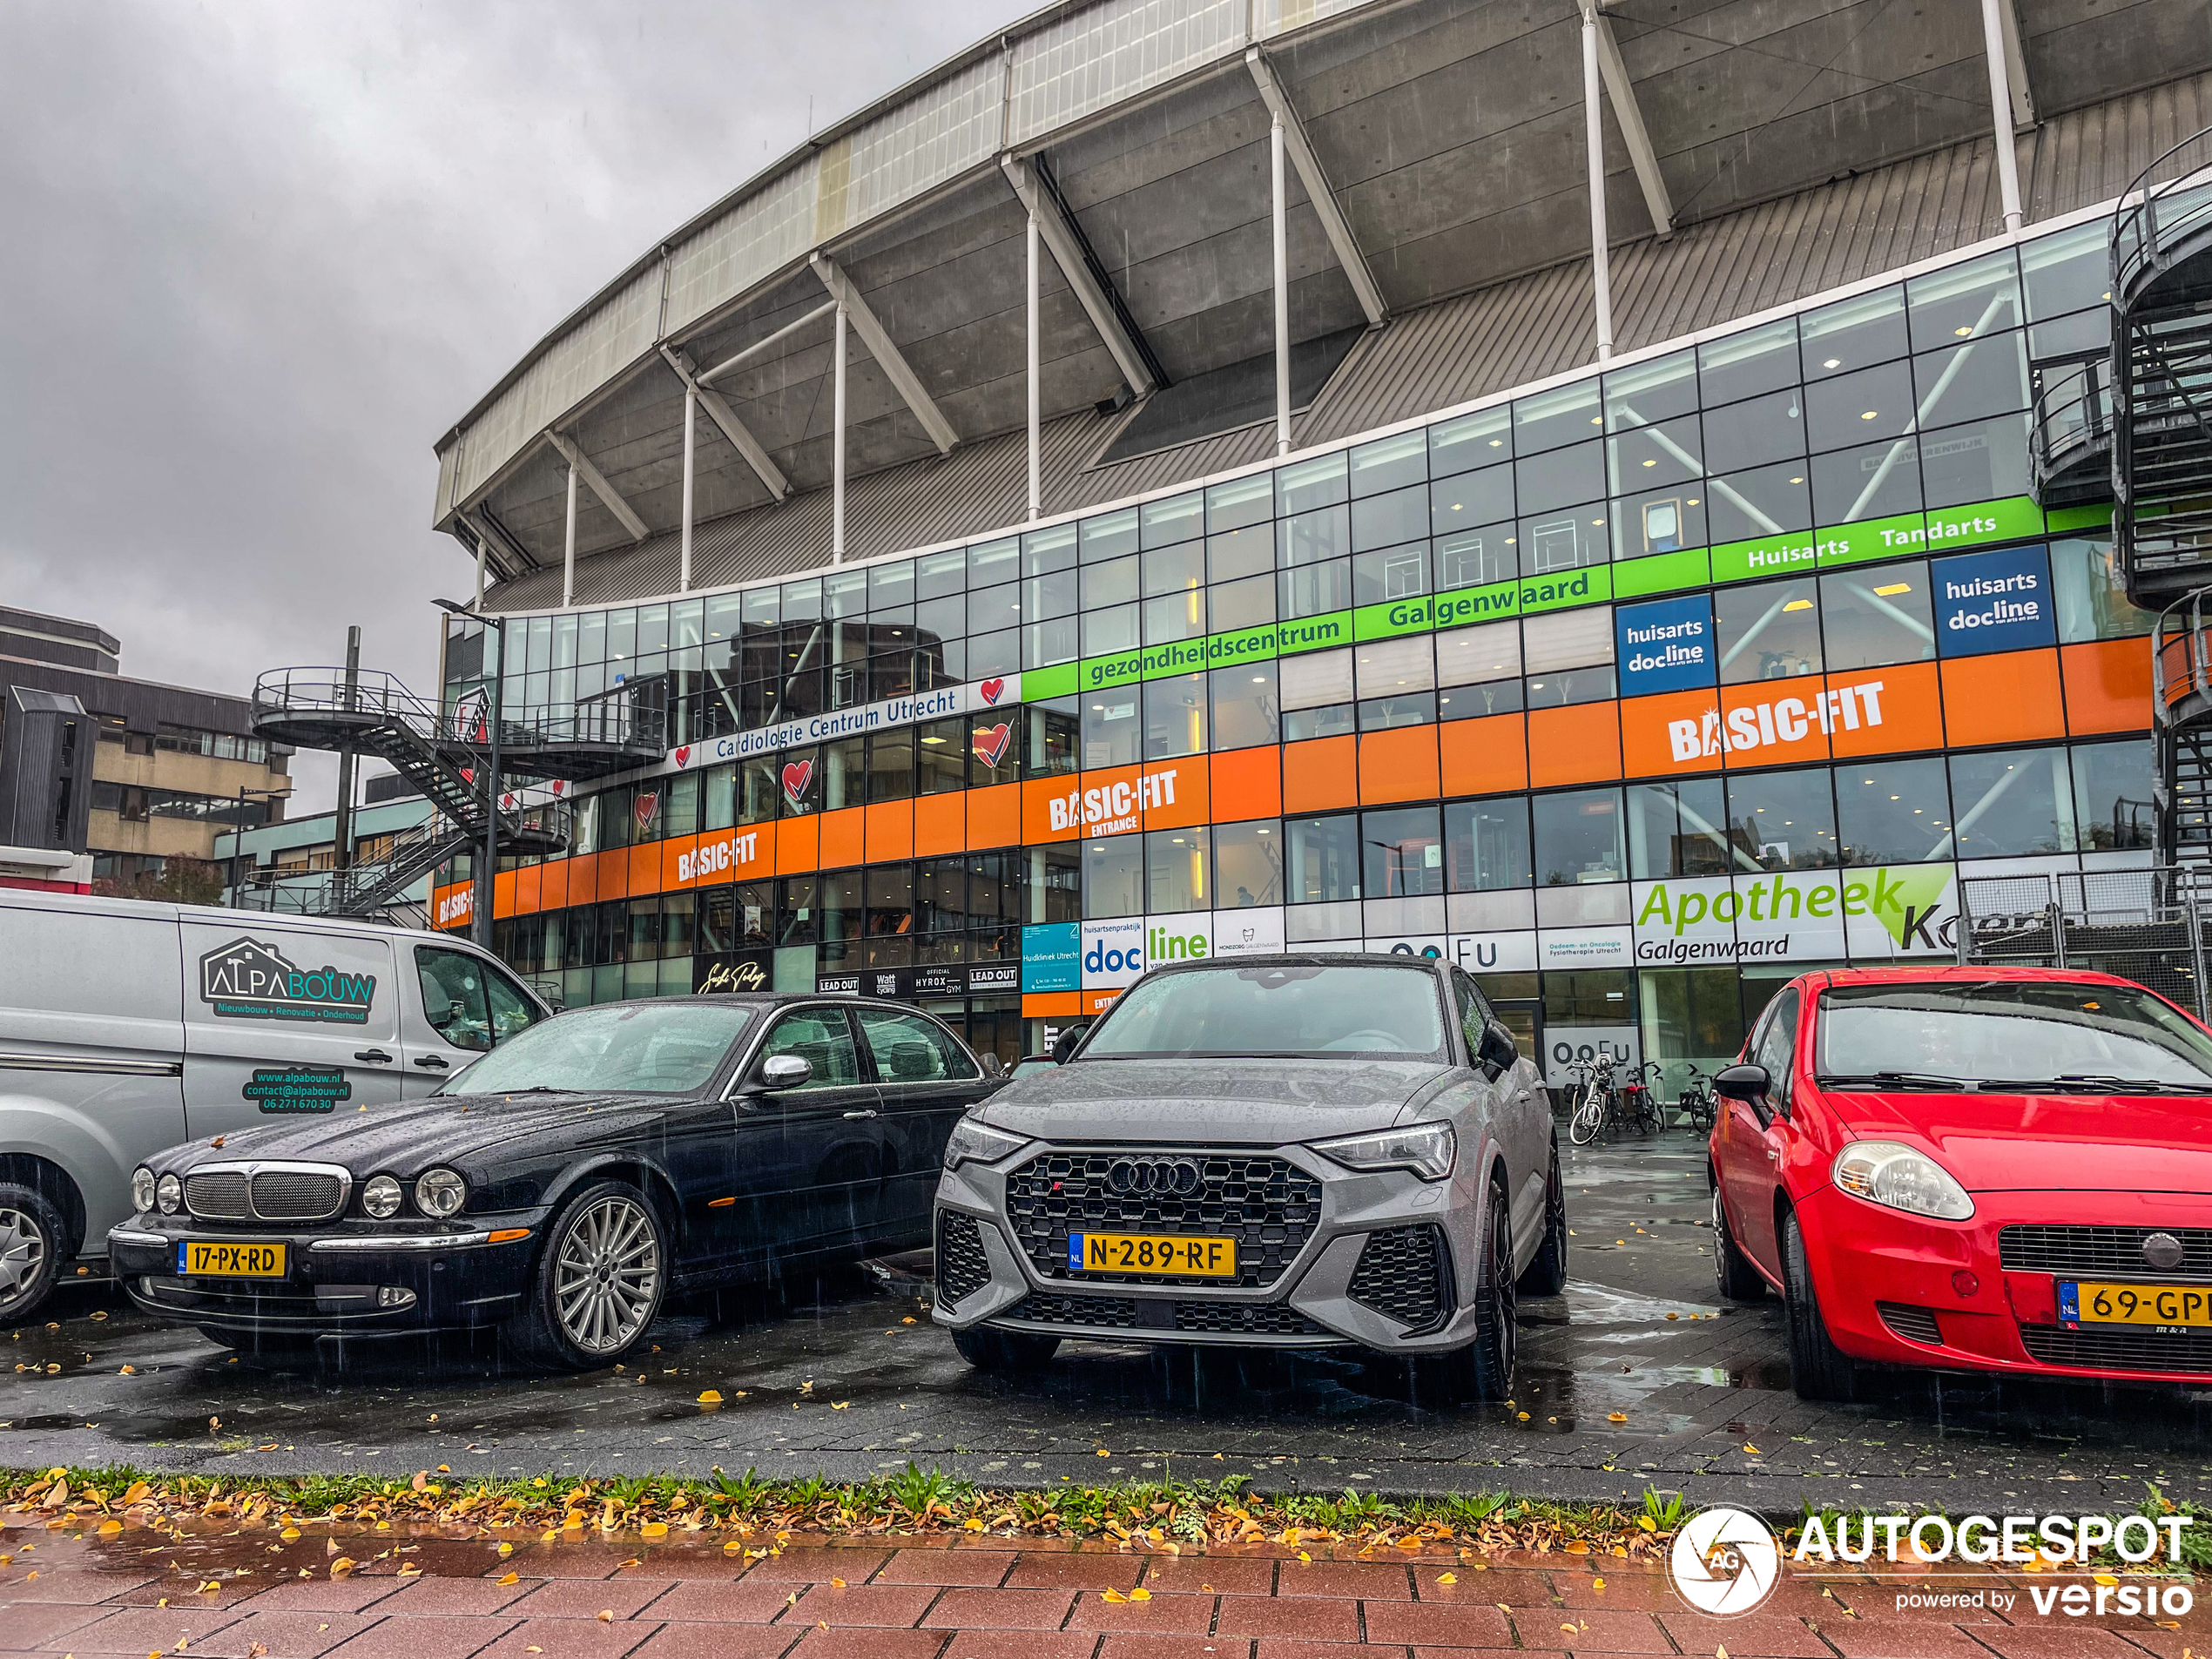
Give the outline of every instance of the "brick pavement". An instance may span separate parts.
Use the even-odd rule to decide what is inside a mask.
[[[36,1516],[0,1516],[0,1655],[210,1655],[212,1659],[1467,1659],[1476,1655],[1716,1655],[1739,1659],[2176,1659],[2212,1651],[2212,1613],[2196,1610],[2163,1626],[2141,1618],[2038,1616],[2023,1589],[2052,1575],[1879,1583],[1863,1577],[1791,1575],[1755,1614],[1718,1622],[1686,1608],[1655,1566],[1560,1554],[1464,1559],[1449,1549],[1346,1560],[1271,1548],[1176,1555],[998,1539],[826,1541],[796,1546],[751,1564],[711,1546],[522,1541],[502,1558],[496,1541],[357,1533],[335,1541],[364,1565],[333,1580],[324,1528],[289,1542],[264,1529],[169,1534],[131,1526],[105,1539],[49,1527]],[[2014,1596],[2010,1607],[1899,1609],[1898,1591],[1933,1588]]]

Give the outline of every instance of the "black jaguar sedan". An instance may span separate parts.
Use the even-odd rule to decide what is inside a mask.
[[[950,1029],[913,1008],[860,999],[760,995],[658,999],[604,1004],[568,1012],[516,1033],[425,1099],[281,1121],[169,1150],[133,1173],[134,1217],[108,1235],[113,1270],[140,1308],[233,1347],[304,1358],[318,1342],[401,1332],[497,1326],[529,1359],[572,1369],[615,1363],[641,1343],[665,1296],[827,1258],[925,1245],[944,1145],[960,1116],[1001,1081],[995,1059],[981,1063]]]

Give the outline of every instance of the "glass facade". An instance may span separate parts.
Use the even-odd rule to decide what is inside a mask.
[[[1961,863],[2143,860],[2149,842],[2148,618],[2125,602],[2094,511],[2045,516],[2027,495],[2029,361],[2102,337],[2105,232],[2099,220],[1515,398],[1070,522],[746,589],[509,622],[504,664],[477,625],[456,619],[446,644],[449,701],[498,676],[510,718],[610,698],[649,698],[670,713],[670,762],[580,797],[571,852],[500,873],[499,948],[575,1002],[745,983],[873,989],[926,1001],[1011,1054],[1036,1025],[1099,1007],[1150,960],[1284,948],[1414,950],[1462,961],[1558,1067],[1595,1042],[1705,1066],[1732,1052],[1765,994],[1805,964],[1951,954]]]

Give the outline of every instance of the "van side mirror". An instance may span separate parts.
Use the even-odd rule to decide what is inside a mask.
[[[762,1063],[761,1073],[764,1084],[770,1089],[796,1089],[804,1085],[811,1079],[813,1069],[811,1062],[803,1056],[791,1054],[769,1055]]]
[[[1719,1071],[1713,1081],[1716,1093],[1723,1097],[1753,1102],[1764,1100],[1770,1092],[1771,1083],[1770,1074],[1763,1065],[1747,1062],[1730,1065]]]
[[[1509,1030],[1495,1019],[1486,1021],[1476,1056],[1477,1062],[1488,1074],[1492,1080],[1514,1066],[1519,1058],[1516,1046]]]

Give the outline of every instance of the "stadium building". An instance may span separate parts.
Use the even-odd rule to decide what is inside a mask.
[[[1008,1055],[1165,960],[1289,948],[1438,953],[1467,966],[1553,1070],[1595,1047],[1707,1067],[1731,1053],[1773,988],[1809,966],[1954,954],[1961,873],[2090,872],[2175,855],[2171,779],[2153,707],[2155,610],[2188,581],[2195,522],[2128,494],[2131,395],[2167,397],[2161,442],[2188,448],[2190,379],[2143,370],[2130,309],[2175,248],[2124,207],[2147,188],[2185,218],[2212,112],[2212,9],[2202,0],[1072,0],[1046,8],[825,131],[646,253],[538,345],[440,441],[435,519],[476,561],[478,599],[446,627],[442,711],[478,730],[496,689],[512,767],[568,811],[492,883],[496,948],[571,1003],[730,986],[851,988],[919,1000]],[[468,924],[467,857],[440,877],[435,917]]]

